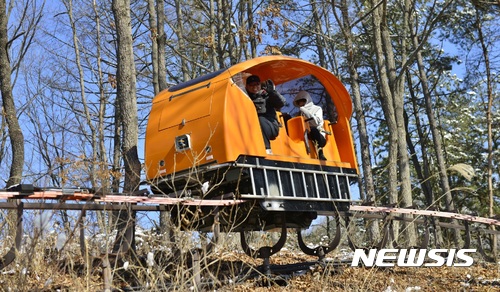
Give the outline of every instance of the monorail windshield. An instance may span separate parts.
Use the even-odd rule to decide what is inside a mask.
[[[298,115],[299,111],[293,104],[293,101],[298,92],[303,90],[308,92],[316,105],[321,106],[323,110],[325,120],[329,120],[330,122],[335,123],[337,119],[337,113],[335,105],[325,88],[317,78],[311,74],[294,80],[292,80],[276,86],[277,91],[281,93],[286,98],[287,102],[285,106],[280,110],[284,113],[289,113],[292,117]]]

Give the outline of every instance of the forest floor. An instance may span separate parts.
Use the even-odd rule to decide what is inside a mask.
[[[486,263],[476,258],[471,267],[399,267],[381,268],[351,267],[349,262],[339,265],[340,259],[345,260],[346,250],[335,253],[325,260],[325,265],[314,264],[287,274],[265,276],[256,270],[263,265],[263,259],[254,259],[235,249],[224,249],[202,259],[201,272],[201,282],[205,284],[200,290],[193,287],[192,266],[190,256],[184,257],[184,264],[175,263],[170,259],[156,266],[148,266],[130,262],[129,266],[125,269],[125,262],[116,263],[113,267],[113,291],[296,291],[374,291],[389,292],[400,291],[404,292],[415,291],[500,291],[500,263]],[[34,258],[11,264],[0,273],[0,291],[104,291],[102,263],[95,263],[91,270],[84,268],[80,260],[59,259],[53,262],[46,258],[39,261]],[[297,263],[313,263],[316,259],[300,252],[284,249],[270,258],[271,267],[278,265],[290,266]],[[127,280],[119,281],[120,277]]]
[[[406,267],[376,268],[352,267],[348,264],[338,266],[331,264],[324,266],[315,266],[305,273],[294,276],[287,280],[285,285],[281,282],[276,282],[272,287],[263,287],[261,281],[251,279],[227,289],[223,288],[216,291],[383,291],[387,292],[400,291],[408,292],[413,291],[500,291],[500,264],[488,263],[477,261],[470,267]],[[271,259],[271,264],[287,264],[309,259],[307,256],[298,256],[294,254],[281,253],[281,255]]]
[[[369,291],[392,292],[399,291],[403,292],[418,291],[500,291],[500,265],[496,264],[477,261],[470,267],[401,267],[379,268],[351,267],[350,264],[336,265],[334,260],[329,262],[325,265],[315,265],[288,275],[279,275],[273,274],[270,278],[258,273],[251,273],[263,264],[261,259],[253,259],[240,252],[233,252],[224,252],[223,256],[209,259],[210,268],[202,272],[202,282],[211,284],[196,290],[190,282],[190,278],[186,283],[176,278],[180,276],[178,272],[172,272],[168,285],[164,284],[152,286],[144,282],[133,285],[120,285],[115,283],[115,291],[218,291],[222,292],[265,291]],[[48,285],[46,281],[34,280],[39,283],[30,286],[39,291],[102,291],[102,279],[99,274],[94,274],[91,284],[82,277],[77,278],[61,276],[53,278],[53,282]],[[284,251],[271,257],[270,265],[283,265],[314,261],[315,259],[300,253]]]

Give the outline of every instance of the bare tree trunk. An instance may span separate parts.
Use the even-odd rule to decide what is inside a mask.
[[[405,125],[404,122],[404,74],[396,76],[396,64],[391,41],[390,34],[387,23],[387,8],[385,2],[381,6],[375,9],[373,14],[375,35],[375,43],[378,67],[380,74],[381,87],[383,96],[382,102],[390,134],[389,151],[389,202],[394,203],[402,204],[405,208],[412,205],[412,199],[410,173],[409,159],[407,150]],[[416,234],[416,230],[413,223],[405,223],[404,231],[407,245],[412,246],[416,245],[417,238]],[[403,25],[403,36],[407,30],[408,25],[407,20],[408,15],[407,8],[409,4],[405,1],[405,9]],[[401,200],[398,199],[397,191],[398,186],[401,189]],[[396,162],[399,167],[399,172],[400,184],[398,185],[398,170],[396,167]],[[402,47],[407,46],[402,40]],[[375,0],[371,5],[376,5]],[[402,55],[405,56],[405,48]],[[402,60],[407,60],[404,56]],[[394,234],[396,239],[398,234]]]
[[[121,169],[121,162],[122,152],[121,154],[122,143],[121,136],[123,127],[120,121],[122,120],[121,113],[121,108],[120,102],[117,97],[115,101],[114,106],[115,111],[114,114],[115,125],[113,137],[113,151],[112,174],[112,179],[111,186],[112,192],[118,193],[120,191]]]
[[[24,137],[18,119],[12,91],[11,70],[11,65],[8,54],[9,43],[7,27],[8,23],[6,1],[4,0],[0,0],[0,84],[0,89],[2,97],[2,115],[4,115],[8,130],[10,140],[12,155],[9,178],[6,186],[9,187],[20,183],[22,178],[24,162]]]
[[[494,195],[493,178],[493,152],[494,154],[493,145],[493,120],[492,115],[494,94],[492,85],[493,81],[491,71],[489,53],[488,46],[483,35],[482,22],[480,18],[479,11],[476,11],[476,26],[484,60],[486,72],[486,76],[487,94],[488,100],[486,112],[488,153],[487,160],[487,173],[489,205],[488,211],[491,218],[495,215],[493,206],[495,201]],[[497,235],[491,235],[492,241],[492,249],[494,257],[498,259],[497,240]],[[490,229],[495,230],[495,226],[491,225]]]
[[[180,0],[175,0],[175,5],[177,21],[176,26],[176,31],[178,42],[178,48],[180,55],[181,53],[180,58],[181,72],[183,77],[182,81],[186,81],[189,80],[188,68],[186,63],[185,56],[182,54],[185,50],[184,34],[184,30],[183,25],[184,17],[182,9],[182,4]]]
[[[83,112],[87,125],[90,130],[91,137],[89,139],[91,143],[92,155],[90,165],[90,177],[92,188],[96,189],[97,186],[95,174],[97,172],[95,167],[97,163],[97,139],[95,127],[93,126],[91,117],[87,102],[85,91],[85,85],[84,74],[80,58],[80,52],[79,43],[77,35],[76,25],[73,16],[73,9],[72,0],[66,1],[63,2],[66,7],[72,32],[73,48],[74,49],[76,66],[78,70],[79,78],[80,93],[81,103],[83,107]]]
[[[209,13],[211,25],[210,26],[210,40],[211,60],[212,66],[214,70],[218,70],[220,68],[219,66],[217,54],[216,35],[216,25],[215,25],[217,21],[215,15],[215,2],[214,0],[210,0],[209,3]]]
[[[408,153],[408,148],[406,140],[406,131],[404,115],[404,95],[405,77],[404,70],[400,71],[400,75],[396,75],[396,59],[393,54],[393,49],[389,31],[385,25],[382,30],[383,34],[384,45],[388,58],[386,58],[391,86],[393,94],[393,99],[397,125],[398,147],[398,161],[400,181],[400,201],[404,208],[413,206],[413,201],[411,180],[410,167],[410,161]],[[406,35],[408,35],[408,28],[410,15],[409,10],[411,5],[410,0],[404,0],[404,7],[401,45],[401,57],[402,63],[408,59],[407,52]],[[417,242],[417,237],[415,224],[411,222],[405,222],[404,234],[409,246],[416,246]],[[402,215],[405,217],[413,218],[413,215]]]
[[[22,178],[24,162],[24,136],[17,117],[17,113],[14,101],[14,97],[12,92],[11,65],[8,54],[9,42],[7,29],[8,25],[7,9],[5,0],[0,0],[0,89],[2,100],[2,109],[1,113],[5,118],[6,123],[10,140],[12,155],[12,159],[10,169],[9,178],[6,184],[7,188],[20,183]],[[7,222],[9,227],[8,232],[11,238],[15,238],[16,224],[16,210],[10,210],[8,214]]]
[[[257,29],[257,25],[254,21],[253,8],[253,0],[249,0],[245,3],[247,3],[247,11],[248,27],[247,32],[248,30],[248,36],[250,43],[250,56],[246,56],[252,58],[258,57],[257,56],[257,45],[258,35],[256,35]]]
[[[417,52],[417,63],[419,70],[419,77],[421,82],[422,90],[424,96],[426,112],[432,134],[433,144],[439,171],[440,183],[443,193],[445,197],[446,209],[453,212],[455,208],[451,194],[444,155],[443,145],[439,131],[439,128],[436,121],[432,103],[432,99],[428,85],[428,80],[425,71],[424,62],[421,53]],[[457,229],[453,229],[453,235],[456,246],[460,244],[461,240],[459,231]],[[419,46],[417,35],[412,37],[414,48]],[[457,224],[457,220],[452,220],[453,224]]]
[[[235,55],[237,51],[236,48],[236,44],[234,40],[234,36],[232,32],[232,1],[225,0],[221,0],[222,4],[219,8],[220,11],[222,11],[222,28],[221,32],[223,37],[224,43],[224,48],[225,46],[224,52],[229,58],[231,66],[232,65],[237,63],[237,58]]]
[[[129,0],[112,0],[112,8],[115,19],[115,23],[117,36],[117,55],[118,59],[117,66],[117,97],[121,119],[119,122],[122,126],[122,146],[125,174],[123,191],[130,194],[139,188],[141,167],[137,152],[138,136],[138,126],[136,96],[136,82],[131,24],[130,9],[130,4]],[[118,228],[119,232],[124,231],[126,226],[134,222],[128,222],[133,220],[134,216],[125,211],[121,211],[119,217]],[[117,251],[121,240],[117,240],[114,250]],[[133,242],[126,243],[133,247]]]
[[[244,34],[243,29],[245,27],[246,17],[246,7],[245,2],[239,2],[238,5],[238,21],[236,29],[237,29],[237,35],[239,44],[238,45],[238,59],[242,60],[240,59],[244,56],[247,55],[248,47],[248,43],[246,40],[247,36]]]
[[[358,65],[355,60],[355,55],[358,53],[354,45],[351,25],[349,20],[348,5],[346,0],[341,0],[340,8],[342,15],[341,19],[335,14],[338,23],[342,25],[341,30],[346,42],[347,54],[346,58],[348,63],[352,95],[356,121],[358,126],[359,139],[361,151],[361,159],[364,178],[360,184],[361,195],[364,201],[372,202],[376,203],[375,188],[372,174],[371,159],[371,154],[369,142],[369,137],[363,108],[359,82],[359,76],[357,71]],[[375,241],[379,239],[380,235],[379,225],[373,222],[368,227],[368,236]],[[364,190],[366,194],[364,194],[362,190]]]
[[[224,47],[223,49],[224,44],[222,36],[223,28],[221,22],[222,24],[222,15],[221,10],[222,4],[222,0],[216,0],[217,6],[215,18],[214,22],[216,31],[216,35],[214,39],[215,41],[215,46],[217,49],[217,54],[218,66],[219,68],[223,68],[224,64]]]
[[[95,21],[96,43],[98,44],[96,47],[96,59],[98,77],[99,95],[99,107],[98,118],[97,133],[99,172],[100,175],[97,179],[99,183],[97,188],[104,194],[110,192],[111,190],[112,171],[109,169],[108,164],[107,152],[105,144],[105,117],[108,100],[105,87],[104,78],[102,67],[101,48],[100,46],[101,42],[101,30],[100,17],[96,0],[93,0],[92,6],[95,17]],[[110,223],[108,218],[112,218],[112,216],[107,216],[101,212],[97,212],[96,214],[99,226],[100,229],[110,231],[108,227],[113,225],[108,223]],[[107,212],[111,214],[113,212]]]
[[[314,40],[316,48],[316,52],[318,53],[319,66],[326,67],[326,58],[324,50],[325,45],[324,47],[322,28],[322,23],[321,18],[318,11],[317,4],[315,0],[311,0],[310,3],[312,11],[312,16],[315,34]]]
[[[241,50],[240,54],[240,58],[249,59],[250,54],[249,50],[250,50],[249,42],[250,44],[249,24],[251,20],[249,17],[248,8],[250,7],[248,1],[243,2],[239,2],[240,7],[239,22],[240,27],[238,31]]]
[[[415,124],[420,142],[422,166],[416,151],[411,143],[410,135],[407,129],[407,138],[414,167],[427,203],[427,207],[431,207],[438,202],[435,199],[430,180],[431,179],[428,155],[429,151],[427,146],[428,142],[427,135],[424,134],[423,128],[420,122],[419,107],[417,104],[417,99],[411,83],[411,79],[409,76],[407,80],[409,84],[409,91],[413,108]],[[436,235],[435,244],[438,247],[442,247],[444,243],[440,226],[435,224],[434,223],[435,237]],[[432,223],[439,222],[439,218],[432,218]]]
[[[388,162],[387,168],[388,172],[388,200],[390,204],[398,204],[398,183],[397,160],[398,151],[397,136],[397,126],[395,116],[393,99],[389,83],[389,80],[384,57],[385,53],[382,42],[382,29],[383,14],[384,9],[381,7],[377,7],[373,12],[374,45],[378,70],[380,78],[381,100],[384,113],[389,131],[389,139]],[[399,234],[398,228],[399,224],[395,221],[393,238],[398,238]],[[372,1],[371,3],[374,8],[377,4],[377,1]]]
[[[158,77],[159,91],[165,90],[168,86],[166,76],[166,51],[165,53],[166,47],[166,36],[164,28],[165,22],[164,2],[164,0],[157,1],[157,31],[158,53]]]
[[[148,0],[149,19],[152,43],[152,56],[153,78],[154,94],[156,95],[162,90],[166,89],[166,80],[162,82],[161,80],[166,78],[166,68],[162,67],[165,62],[164,60],[165,56],[165,49],[164,44],[160,45],[162,38],[163,40],[165,34],[163,30],[164,21],[163,20],[164,16],[163,7],[163,0],[158,1],[158,13],[157,13],[154,0]],[[159,221],[160,223],[160,231],[164,236],[165,240],[168,237],[170,224],[170,214],[166,211],[160,211]],[[160,37],[160,30],[163,36],[163,37]]]
[[[122,127],[123,155],[125,170],[125,180],[123,188],[125,192],[132,192],[136,190],[139,185],[141,168],[137,153],[138,135],[137,107],[136,102],[136,82],[131,25],[130,12],[130,2],[127,0],[113,0],[113,11],[115,18],[117,32],[118,50],[117,89],[117,99],[120,105],[121,121]]]
[[[8,135],[8,131],[6,123],[5,115],[3,113],[3,106],[2,106],[0,126],[0,165],[1,165],[5,156],[6,150],[7,139]]]
[[[98,159],[100,166],[99,172],[105,177],[100,178],[99,188],[104,192],[110,192],[110,180],[108,167],[107,154],[105,143],[105,139],[106,139],[104,131],[105,127],[105,117],[108,100],[105,89],[103,72],[102,68],[101,47],[98,45],[96,49],[96,60],[98,76],[99,96],[99,103],[98,126],[97,134],[98,144]],[[93,9],[95,14],[96,24],[95,32],[96,31],[97,44],[101,43],[100,15],[98,13],[97,4],[95,0],[93,1]]]
[[[151,48],[152,70],[152,80],[154,91],[155,97],[159,93],[158,68],[158,43],[157,36],[158,38],[157,26],[158,28],[157,21],[157,16],[155,4],[155,0],[147,0],[148,6],[149,19],[150,33],[151,42],[152,46]]]

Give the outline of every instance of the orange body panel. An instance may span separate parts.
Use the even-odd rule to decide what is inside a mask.
[[[147,127],[145,146],[145,162],[147,179],[151,180],[207,163],[223,163],[235,161],[240,155],[259,156],[274,160],[313,164],[320,164],[357,169],[357,165],[349,122],[352,112],[352,105],[348,92],[335,76],[323,68],[302,60],[280,56],[269,56],[254,59],[234,65],[215,76],[193,81],[184,86],[163,91],[154,99]],[[260,75],[261,80],[272,79],[279,89],[280,84],[284,84],[305,76],[313,75],[321,83],[335,105],[338,118],[336,123],[332,124],[326,121],[325,129],[331,132],[327,137],[327,144],[324,148],[325,154],[329,160],[320,162],[313,151],[307,154],[302,132],[307,128],[301,116],[288,121],[288,134],[282,116],[278,113],[278,119],[282,125],[278,138],[271,142],[273,154],[267,156],[254,104],[243,89],[244,78],[252,74]],[[182,150],[176,149],[176,138],[182,140],[182,145],[189,142],[189,148]]]

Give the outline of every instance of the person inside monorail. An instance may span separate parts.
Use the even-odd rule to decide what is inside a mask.
[[[245,88],[248,95],[254,103],[258,116],[262,132],[267,153],[270,154],[272,153],[270,144],[270,140],[275,140],[279,133],[279,124],[277,118],[276,111],[281,109],[285,104],[285,98],[275,90],[274,83],[270,80],[266,80],[264,89],[261,83],[259,76],[255,75],[251,75],[246,80]]]
[[[321,107],[314,104],[311,97],[309,93],[305,91],[301,91],[295,96],[293,104],[300,109],[300,115],[304,116],[305,120],[309,125],[310,130],[309,132],[309,136],[316,146],[318,153],[318,158],[321,160],[327,160],[323,153],[323,148],[326,144],[326,140],[325,136],[326,134],[323,129],[324,120],[323,117],[323,111]]]

